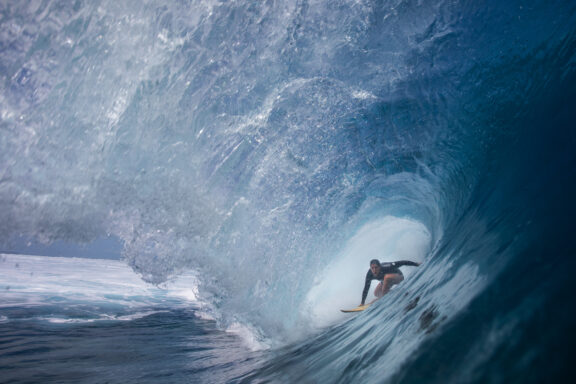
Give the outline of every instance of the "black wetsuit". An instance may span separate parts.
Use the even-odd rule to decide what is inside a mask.
[[[381,267],[379,272],[376,277],[372,272],[370,268],[366,275],[364,290],[363,289],[361,305],[364,305],[372,280],[377,280],[382,281],[386,274],[399,274],[403,276],[402,272],[400,271],[399,267],[404,266],[417,266],[420,264],[410,261],[397,261],[395,262],[380,263]]]

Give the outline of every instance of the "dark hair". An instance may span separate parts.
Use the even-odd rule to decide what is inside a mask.
[[[370,261],[370,265],[378,264],[376,265],[380,266],[381,264],[378,259],[374,259]]]

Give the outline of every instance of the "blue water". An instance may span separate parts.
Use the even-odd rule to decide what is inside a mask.
[[[82,382],[89,383],[226,382],[232,374],[237,376],[249,372],[254,365],[257,346],[242,338],[239,325],[226,330],[221,329],[210,315],[210,309],[198,301],[195,295],[196,279],[192,276],[186,276],[158,287],[146,284],[123,263],[117,261],[13,255],[0,255],[0,348],[1,383],[37,383],[41,382],[74,383]]]
[[[572,276],[576,250],[574,238],[576,142],[576,5],[573,1],[443,2],[394,1],[182,2],[90,1],[3,2],[0,6],[0,242],[5,252],[18,242],[91,244],[110,238],[122,245],[122,259],[144,282],[159,286],[182,274],[194,274],[194,300],[186,304],[130,297],[118,304],[99,295],[82,298],[98,325],[77,324],[66,295],[56,304],[53,284],[30,304],[37,273],[5,286],[2,310],[3,345],[16,336],[18,345],[31,345],[15,355],[8,344],[11,381],[30,382],[30,361],[41,369],[55,355],[59,362],[50,373],[53,382],[66,381],[72,371],[84,382],[145,382],[138,369],[151,373],[148,381],[252,382],[529,383],[567,381],[576,376],[570,356],[575,337],[571,326],[575,311]],[[424,263],[418,268],[404,268],[406,280],[364,313],[344,316],[338,309],[358,304],[368,263],[374,257],[386,261],[408,259]],[[58,311],[67,328],[35,321]],[[85,269],[70,261],[71,268],[53,267],[59,277]],[[148,305],[145,317],[130,315],[143,299]],[[115,355],[115,342],[134,347],[125,355]],[[98,348],[82,356],[87,340],[100,340]],[[85,359],[62,359],[62,343],[67,352]],[[97,279],[100,290],[116,282]],[[107,315],[123,320],[104,324]],[[102,338],[108,331],[123,338]],[[164,380],[153,375],[171,374]]]

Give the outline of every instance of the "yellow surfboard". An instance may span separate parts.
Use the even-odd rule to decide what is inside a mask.
[[[355,312],[359,312],[364,310],[370,306],[371,304],[372,303],[367,303],[369,304],[362,305],[352,309],[341,309],[342,312],[346,313]]]

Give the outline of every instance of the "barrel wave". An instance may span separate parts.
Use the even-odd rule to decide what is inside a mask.
[[[0,141],[0,243],[4,246],[23,240],[48,244],[57,241],[85,244],[110,236],[123,244],[122,258],[146,281],[157,285],[188,271],[198,277],[197,298],[223,329],[240,324],[264,351],[250,369],[224,378],[229,382],[538,383],[576,377],[568,358],[575,341],[571,326],[575,310],[571,275],[576,253],[574,237],[576,144],[576,4],[571,1],[343,1],[71,1],[3,2],[0,6]],[[411,260],[423,263],[420,267],[402,267],[407,279],[363,313],[345,316],[338,309],[359,304],[368,262],[375,257],[382,261]]]

